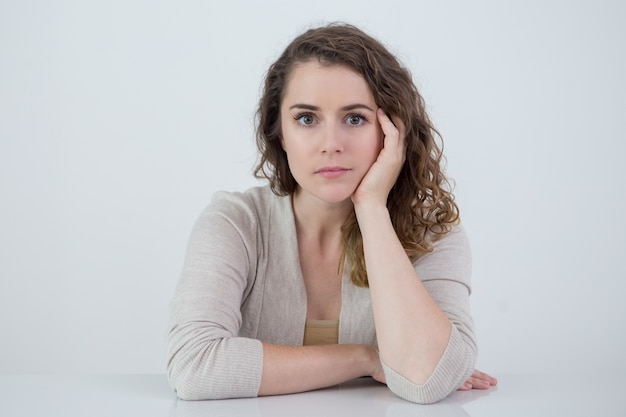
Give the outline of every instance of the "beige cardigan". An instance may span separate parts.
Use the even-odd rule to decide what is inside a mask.
[[[268,187],[257,187],[242,193],[217,192],[194,226],[181,276],[171,307],[168,347],[168,374],[170,383],[180,398],[197,400],[256,396],[260,385],[263,359],[262,342],[295,346],[302,345],[306,316],[306,295],[300,267],[294,219],[290,198],[275,196]],[[398,396],[413,402],[430,403],[442,399],[461,385],[473,371],[477,351],[469,305],[471,256],[468,242],[463,227],[458,227],[436,242],[434,251],[419,258],[414,264],[418,275],[431,295],[453,323],[449,345],[431,377],[422,385],[415,385],[384,364],[387,385]],[[342,304],[340,316],[339,343],[376,344],[376,336],[369,289],[354,286],[346,273],[342,279]]]

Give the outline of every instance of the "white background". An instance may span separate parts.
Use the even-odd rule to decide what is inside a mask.
[[[626,134],[626,6],[621,1],[311,1],[23,1],[0,0],[0,373],[164,373],[168,304],[177,282],[191,226],[216,189],[243,190],[258,183],[251,174],[256,155],[253,139],[253,118],[264,72],[291,39],[308,27],[340,19],[357,25],[383,41],[410,68],[445,142],[449,175],[456,180],[456,193],[474,250],[474,290],[472,302],[480,346],[479,367],[493,373],[566,373],[626,371],[626,275],[624,271],[626,192],[625,146]]]

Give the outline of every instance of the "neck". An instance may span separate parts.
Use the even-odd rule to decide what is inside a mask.
[[[332,204],[322,201],[302,192],[299,188],[292,196],[292,202],[297,232],[300,237],[316,240],[321,244],[332,247],[337,245],[341,240],[341,227],[353,209],[352,201],[348,200],[341,203]]]

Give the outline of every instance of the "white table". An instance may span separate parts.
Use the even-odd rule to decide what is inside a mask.
[[[0,417],[66,416],[71,417],[123,416],[146,417],[173,416],[177,417],[218,416],[272,417],[281,416],[306,417],[353,417],[421,417],[479,417],[600,416],[626,417],[626,375],[580,375],[575,377],[546,376],[499,375],[499,386],[486,391],[456,392],[441,402],[431,405],[420,405],[409,403],[394,396],[386,387],[366,378],[323,390],[299,394],[260,398],[189,402],[178,400],[170,389],[164,375],[107,375],[85,376],[33,375],[0,375]]]

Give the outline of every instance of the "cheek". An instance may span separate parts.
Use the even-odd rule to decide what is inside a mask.
[[[379,151],[382,150],[382,149],[384,145],[384,133],[380,124],[377,124],[377,130],[376,128],[377,134],[377,139],[378,143]]]
[[[370,157],[371,163],[372,165],[375,161],[383,148],[384,142],[384,136],[381,129],[379,128],[374,132],[372,132],[370,142],[368,148],[368,153]]]

